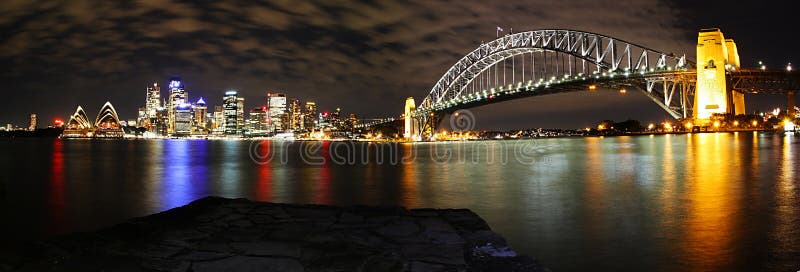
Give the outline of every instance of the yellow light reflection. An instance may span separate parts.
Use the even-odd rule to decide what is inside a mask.
[[[402,189],[402,200],[403,206],[407,208],[420,207],[419,198],[419,193],[417,185],[417,164],[413,162],[409,163],[400,162],[403,168],[402,173],[401,187]],[[409,144],[404,145],[400,145],[403,149],[403,154],[411,154],[413,146]]]
[[[737,167],[730,146],[723,144],[730,142],[727,134],[694,134],[688,137],[693,137],[697,142],[687,147],[687,152],[691,158],[687,164],[687,203],[688,217],[686,221],[686,241],[682,243],[687,259],[694,264],[696,269],[706,271],[716,271],[725,267],[730,261],[727,252],[734,237],[734,217],[733,212],[737,210],[734,190],[740,186],[731,183],[731,175]]]
[[[586,175],[585,179],[586,197],[583,199],[591,199],[593,204],[588,207],[592,211],[586,214],[587,218],[586,225],[592,236],[603,235],[602,232],[605,228],[608,206],[605,187],[607,180],[605,173],[606,167],[614,167],[614,164],[606,165],[604,159],[604,150],[602,149],[604,142],[603,138],[590,137],[585,138],[586,146]]]
[[[797,252],[800,248],[800,236],[797,231],[797,219],[800,214],[794,207],[794,203],[798,202],[798,197],[796,193],[797,179],[796,175],[797,163],[796,157],[793,153],[792,145],[793,135],[784,135],[783,138],[780,158],[781,162],[780,169],[780,174],[778,179],[774,186],[776,204],[774,213],[775,229],[771,232],[772,240],[776,242],[770,250],[772,252]]]

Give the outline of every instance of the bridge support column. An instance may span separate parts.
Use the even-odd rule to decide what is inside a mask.
[[[710,117],[714,114],[724,113],[735,114],[744,113],[744,95],[731,91],[726,81],[726,69],[739,69],[739,59],[737,47],[732,39],[725,39],[722,32],[718,29],[713,29],[704,29],[698,34],[697,55],[697,81],[693,117],[699,124],[707,125]]]
[[[744,94],[739,92],[731,91],[732,97],[733,110],[731,113],[734,115],[746,114],[744,98]]]
[[[405,102],[404,115],[404,132],[403,137],[407,140],[412,140],[414,135],[417,135],[417,130],[418,126],[413,113],[416,108],[415,106],[415,102],[413,97],[408,97]]]

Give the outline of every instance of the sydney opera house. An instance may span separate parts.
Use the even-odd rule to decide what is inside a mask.
[[[110,102],[106,102],[101,108],[97,116],[93,121],[89,119],[86,113],[81,106],[79,106],[66,125],[65,129],[61,136],[63,138],[120,138],[124,136],[124,132],[118,116],[113,106]]]

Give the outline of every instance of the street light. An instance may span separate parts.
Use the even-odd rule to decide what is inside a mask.
[[[788,63],[787,68],[786,66],[787,71],[791,72],[792,70],[792,68],[791,63]]]

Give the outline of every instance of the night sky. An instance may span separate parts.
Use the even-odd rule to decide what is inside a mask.
[[[26,127],[29,113],[38,113],[43,124],[58,118],[65,119],[81,104],[91,117],[107,99],[113,103],[123,119],[135,119],[136,109],[144,105],[146,86],[155,82],[165,85],[170,76],[181,76],[192,100],[202,96],[212,106],[220,104],[224,90],[235,89],[245,96],[247,109],[264,104],[266,91],[286,92],[287,96],[316,101],[321,111],[340,107],[361,117],[398,116],[402,111],[405,97],[414,96],[419,102],[451,65],[481,43],[495,38],[496,25],[517,32],[526,30],[564,28],[601,33],[665,52],[673,52],[694,58],[697,33],[701,28],[718,27],[737,42],[743,67],[753,67],[761,59],[770,67],[785,67],[787,62],[798,62],[794,32],[798,21],[787,3],[763,1],[727,1],[729,8],[716,1],[463,1],[403,1],[387,0],[365,1],[173,1],[52,1],[4,0],[0,2],[0,86],[4,95],[0,102],[0,124],[11,123]],[[609,90],[592,93],[585,92],[528,98],[474,109],[478,128],[584,127],[602,119],[656,121],[668,119],[668,115],[642,94],[632,91],[624,96]],[[786,104],[784,98],[777,96],[748,96],[748,112]]]

